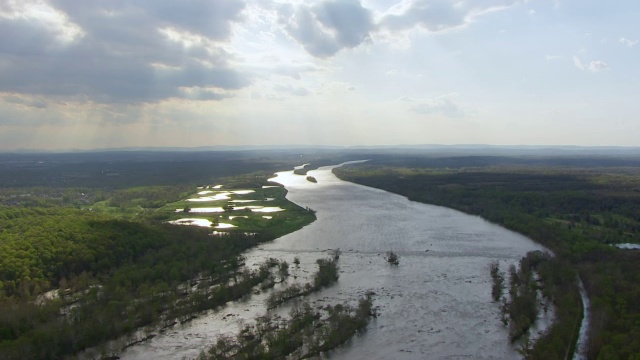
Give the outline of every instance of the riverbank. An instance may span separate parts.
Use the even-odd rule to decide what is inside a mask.
[[[586,353],[588,357],[609,356],[613,358],[625,358],[640,351],[636,329],[630,320],[640,315],[640,304],[637,299],[640,252],[629,250],[618,250],[607,244],[640,241],[640,195],[635,190],[640,184],[640,171],[631,168],[617,169],[610,167],[603,168],[511,167],[446,168],[447,159],[438,159],[443,168],[365,166],[340,169],[335,172],[343,179],[404,195],[413,200],[455,208],[470,214],[475,214],[530,237],[552,249],[576,279],[580,273],[591,301],[591,318],[599,318],[598,322],[590,321],[589,338]],[[577,284],[568,294],[567,300],[555,299],[561,313],[566,312],[565,320],[555,324],[550,332],[538,342],[531,357],[566,358],[575,346],[582,312]],[[624,308],[614,312],[616,304],[625,304]],[[600,158],[598,165],[606,166],[606,162]],[[620,346],[610,346],[615,341]]]

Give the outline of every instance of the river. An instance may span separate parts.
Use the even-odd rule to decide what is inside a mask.
[[[318,181],[313,183],[291,171],[278,173],[273,180],[284,185],[289,190],[287,198],[303,207],[309,207],[317,211],[317,221],[294,233],[289,234],[246,253],[248,267],[268,257],[274,257],[292,262],[294,257],[300,257],[301,266],[290,271],[303,283],[315,269],[315,259],[326,256],[326,249],[341,248],[340,278],[337,284],[309,297],[315,305],[339,302],[353,302],[368,291],[374,291],[374,304],[379,310],[379,316],[370,323],[366,332],[330,354],[331,359],[500,359],[521,358],[515,348],[509,344],[507,330],[501,323],[499,306],[491,300],[490,262],[498,259],[502,270],[515,263],[527,252],[544,248],[525,237],[476,217],[446,208],[414,202],[395,194],[339,180],[331,171],[335,165],[308,172]],[[264,300],[268,294],[261,293],[245,301],[233,303],[218,312],[211,312],[186,325],[173,328],[145,343],[131,347],[120,356],[124,359],[177,359],[194,357],[209,344],[214,343],[217,335],[235,333],[242,324],[265,312]],[[382,258],[389,249],[400,255],[400,266],[391,266]]]

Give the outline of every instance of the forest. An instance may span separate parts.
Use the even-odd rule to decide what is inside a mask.
[[[576,323],[582,312],[576,282],[579,277],[583,282],[591,302],[591,316],[587,354],[589,359],[634,359],[640,357],[640,251],[618,249],[614,244],[627,243],[640,243],[640,168],[638,158],[579,157],[546,158],[524,157],[450,157],[386,156],[368,163],[333,170],[341,179],[390,191],[407,197],[412,200],[453,208],[467,213],[481,216],[487,220],[523,234],[544,245],[555,253],[556,259],[551,265],[557,269],[549,273],[547,286],[562,288],[552,300],[559,312],[552,329],[524,353],[528,359],[555,359],[566,358],[568,349],[574,349],[576,338]]]
[[[263,189],[274,172],[290,169],[304,157],[319,163],[332,163],[340,160],[323,155],[296,154],[174,153],[117,153],[113,154],[28,154],[0,156],[0,261],[0,359],[59,359],[86,352],[86,356],[99,358],[113,356],[104,346],[107,341],[118,340],[122,349],[148,338],[159,329],[190,321],[203,311],[219,308],[229,301],[252,295],[256,288],[265,290],[274,284],[274,274],[289,265],[277,259],[268,259],[256,270],[243,269],[242,251],[297,229],[315,220],[315,213],[285,200],[286,190],[281,187]],[[240,218],[239,227],[214,237],[207,228],[166,224],[175,209],[174,205],[197,191],[197,186],[224,183],[227,189],[251,189],[273,197],[272,203],[287,210],[270,220],[256,223]]]

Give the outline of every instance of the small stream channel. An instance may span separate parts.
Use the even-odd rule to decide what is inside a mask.
[[[327,249],[341,248],[340,278],[337,284],[310,296],[309,301],[315,306],[339,302],[352,303],[369,291],[375,292],[374,303],[381,314],[370,323],[366,332],[328,355],[334,359],[519,359],[518,350],[509,344],[507,329],[501,324],[499,305],[491,301],[491,280],[488,266],[497,259],[502,270],[515,263],[527,252],[545,248],[523,236],[476,217],[446,208],[414,202],[395,194],[339,180],[331,171],[335,165],[308,172],[318,181],[313,183],[291,171],[278,173],[273,181],[283,184],[289,191],[287,198],[301,206],[316,209],[318,220],[304,228],[246,252],[247,266],[252,266],[271,256],[292,263],[295,256],[301,260],[300,267],[291,266],[292,281],[305,282],[316,269],[315,259],[328,256]],[[183,326],[176,326],[148,341],[129,348],[120,356],[124,359],[169,359],[194,358],[220,335],[236,333],[241,325],[266,312],[265,301],[269,293],[260,293],[244,301],[231,303],[218,312],[210,312]],[[391,266],[382,258],[389,249],[400,255],[400,266]]]
[[[579,280],[579,286],[581,298],[583,306],[583,318],[581,323],[580,328],[573,359],[576,360],[587,360],[586,350],[587,352],[588,331],[590,319],[590,302],[583,284],[581,280]]]

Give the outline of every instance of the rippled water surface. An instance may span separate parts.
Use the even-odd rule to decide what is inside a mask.
[[[315,270],[315,259],[326,256],[326,249],[341,248],[340,279],[336,285],[312,296],[310,300],[317,305],[332,302],[352,302],[369,290],[375,291],[374,304],[381,314],[371,322],[366,332],[329,355],[336,359],[476,359],[519,358],[517,351],[509,345],[507,331],[499,319],[499,306],[491,301],[490,291],[491,283],[488,266],[491,261],[499,259],[502,270],[519,260],[527,251],[544,249],[527,238],[475,217],[449,209],[408,201],[405,197],[339,180],[331,172],[332,167],[324,167],[307,174],[317,179],[317,183],[308,182],[305,177],[289,172],[279,173],[274,180],[285,185],[288,190],[287,198],[303,207],[309,207],[317,211],[317,222],[247,253],[247,264],[255,264],[267,257],[275,257],[292,262],[294,256],[300,257],[302,263],[300,268],[291,267],[292,273],[302,282]],[[264,301],[268,294],[260,294],[199,318],[185,327],[171,329],[148,342],[128,349],[121,357],[127,359],[194,357],[220,334],[236,332],[241,323],[265,312]],[[400,255],[400,265],[396,267],[386,263],[382,255],[391,249]]]

